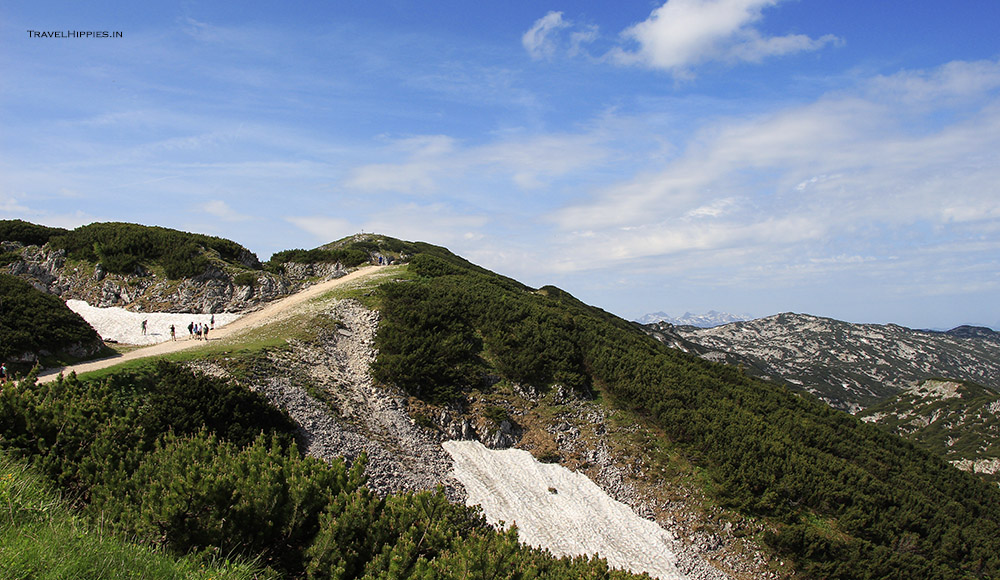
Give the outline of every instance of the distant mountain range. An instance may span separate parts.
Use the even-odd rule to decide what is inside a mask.
[[[854,324],[810,315],[788,313],[706,329],[660,322],[645,325],[647,332],[672,347],[715,361],[738,366],[747,373],[811,393],[832,406],[856,414],[860,419],[911,440],[941,456],[963,470],[974,472],[987,481],[1000,483],[1000,333],[985,327],[962,326],[946,331],[914,330],[896,325]]]
[[[735,322],[751,320],[753,318],[749,315],[737,315],[729,313],[711,310],[704,314],[696,314],[689,312],[685,312],[681,317],[672,317],[668,314],[664,312],[659,312],[647,314],[636,320],[641,324],[652,324],[660,322],[666,322],[678,326],[692,326],[700,328],[710,328]]]
[[[803,314],[785,313],[753,320],[737,322],[711,328],[696,328],[665,323],[647,324],[645,329],[660,340],[714,361],[743,366],[751,374],[788,384],[793,388],[809,391],[832,406],[854,412],[892,397],[916,381],[941,377],[975,382],[1000,392],[1000,334],[985,327],[960,327],[946,332],[915,330],[896,325],[857,324]]]

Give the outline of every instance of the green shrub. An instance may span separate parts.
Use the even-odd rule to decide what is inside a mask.
[[[363,481],[361,463],[349,471],[340,460],[328,463],[309,457],[301,457],[294,446],[289,449],[262,436],[246,447],[240,447],[202,432],[182,439],[170,433],[142,462],[130,477],[111,486],[103,485],[96,487],[94,508],[111,517],[122,530],[154,543],[162,543],[178,554],[209,549],[263,559],[268,565],[293,573],[300,571],[304,549],[317,533],[320,513],[340,493],[354,493]]]
[[[349,469],[343,460],[326,462],[302,456],[290,441],[288,419],[243,388],[165,362],[136,372],[114,374],[102,380],[81,380],[74,375],[43,384],[25,381],[0,391],[0,446],[32,460],[41,473],[60,484],[100,522],[102,539],[114,532],[133,539],[131,550],[141,552],[149,544],[175,554],[242,556],[266,567],[277,578],[458,578],[470,574],[501,578],[629,578],[628,573],[609,573],[605,562],[594,559],[554,559],[544,551],[518,545],[515,531],[497,533],[475,509],[449,502],[441,490],[379,498],[363,487],[365,456],[357,457]],[[95,562],[105,562],[104,577],[118,578],[118,568],[151,578],[190,577],[190,572],[150,571],[141,560],[132,563],[104,540],[84,542],[82,533],[58,534],[18,528],[43,546],[47,554],[36,557],[34,549],[4,535],[5,514],[15,514],[25,525],[33,525],[37,509],[2,510],[10,495],[4,469],[0,469],[0,574],[15,569],[15,577],[95,577]],[[196,577],[216,577],[211,570]],[[48,505],[30,501],[16,505]],[[218,571],[230,575],[232,566]]]
[[[26,245],[32,245],[41,246],[48,242],[53,236],[66,234],[69,231],[61,228],[53,228],[34,224],[21,220],[17,219],[15,220],[0,220],[0,241],[16,241]]]
[[[248,445],[262,432],[283,435],[287,443],[296,426],[287,415],[271,406],[263,396],[234,383],[191,371],[177,365],[161,362],[153,369],[138,375],[119,375],[109,379],[112,389],[141,389],[145,394],[138,423],[149,433],[161,434],[169,430],[176,434],[192,434],[204,429],[238,446]]]
[[[511,418],[507,410],[502,407],[492,405],[488,405],[483,409],[482,413],[484,417],[491,420],[494,424],[499,425],[504,421],[510,421]]]
[[[5,454],[0,454],[0,579],[76,580],[82,578],[100,578],[108,580],[196,578],[222,580],[239,580],[260,579],[264,576],[250,566],[229,561],[171,557],[157,550],[136,544],[134,538],[111,534],[107,528],[93,525],[74,511],[31,469],[22,462],[11,461]]]
[[[235,384],[192,372],[178,365],[159,363],[153,367],[136,373],[117,374],[102,380],[82,381],[74,375],[45,383],[26,380],[0,391],[0,445],[19,456],[33,457],[36,464],[57,484],[84,498],[98,478],[134,469],[142,454],[152,449],[156,440],[168,431],[178,435],[194,434],[204,430],[239,445],[250,444],[262,431],[290,445],[295,426],[286,415],[270,406],[263,397]]]
[[[288,262],[309,264],[310,263],[339,263],[345,267],[353,267],[368,262],[370,258],[369,254],[361,249],[353,248],[340,248],[330,250],[316,249],[310,250],[296,249],[283,251],[273,254],[269,260],[269,264],[276,266]]]
[[[175,279],[196,276],[203,273],[210,264],[205,252],[216,251],[222,260],[245,268],[243,262],[248,262],[256,269],[261,268],[255,256],[244,247],[226,239],[163,228],[124,223],[95,223],[50,237],[49,242],[52,247],[65,250],[70,258],[101,263],[108,272],[122,274],[134,274],[140,266],[162,265],[168,278]]]
[[[255,287],[257,279],[256,274],[249,272],[242,272],[233,277],[233,284],[236,286],[244,286]]]
[[[42,292],[16,277],[0,273],[0,361],[24,353],[38,353],[43,350],[53,353],[58,360],[66,360],[65,350],[76,345],[94,345],[100,342],[100,336],[84,319],[67,307],[65,303],[56,296]]]
[[[395,384],[412,394],[433,402],[444,402],[458,397],[463,390],[479,383],[481,342],[463,314],[467,309],[462,303],[464,297],[444,289],[418,284],[397,284],[382,287],[383,305],[383,319],[376,339],[380,354],[372,367],[373,376],[382,382]]]

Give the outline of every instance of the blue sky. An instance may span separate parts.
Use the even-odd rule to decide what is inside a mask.
[[[266,258],[279,249],[316,246],[362,230],[439,244],[485,266],[534,286],[553,284],[627,319],[647,313],[719,310],[762,316],[789,310],[853,321],[944,328],[968,322],[1000,327],[1000,43],[995,39],[1000,6],[995,0],[865,2],[849,0],[673,0],[662,2],[199,2],[10,2],[0,7],[0,216],[69,228],[97,221],[129,221],[229,237]],[[50,38],[28,32],[121,31],[121,38]]]

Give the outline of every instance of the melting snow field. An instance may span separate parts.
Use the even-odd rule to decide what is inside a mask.
[[[639,517],[627,506],[611,498],[585,475],[573,472],[559,465],[539,463],[526,451],[516,449],[492,450],[475,441],[449,441],[442,444],[454,461],[455,477],[464,485],[468,493],[467,505],[481,505],[485,516],[492,523],[517,524],[521,541],[532,546],[546,548],[557,556],[600,554],[612,567],[647,573],[663,580],[680,580],[684,577],[677,568],[677,556],[671,548],[674,538],[654,522]]]
[[[178,340],[189,338],[187,327],[189,323],[209,323],[212,318],[211,314],[131,312],[119,307],[103,308],[91,306],[86,301],[76,300],[67,300],[67,306],[86,320],[104,340],[113,340],[123,344],[144,345],[156,344],[170,340],[170,326],[174,324]],[[216,329],[237,319],[242,315],[229,313],[220,313],[214,315]],[[147,333],[143,335],[141,325],[143,320],[147,320]]]

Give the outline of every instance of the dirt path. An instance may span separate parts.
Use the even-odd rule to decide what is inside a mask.
[[[159,356],[184,350],[207,346],[211,342],[223,340],[240,332],[274,322],[291,315],[298,307],[338,286],[364,278],[378,271],[382,267],[376,266],[367,266],[342,277],[322,282],[270,304],[260,310],[250,313],[223,327],[218,328],[211,332],[209,342],[201,341],[187,337],[174,341],[169,341],[136,349],[125,354],[65,367],[47,369],[39,374],[38,382],[47,382],[53,380],[60,374],[68,374],[73,371],[79,374],[99,370],[137,359]]]

